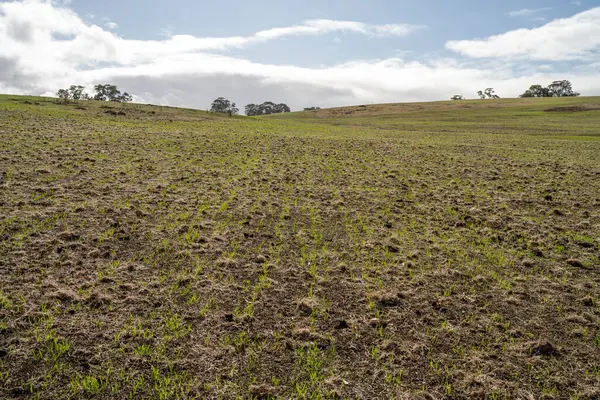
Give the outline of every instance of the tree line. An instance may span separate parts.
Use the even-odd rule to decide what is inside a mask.
[[[478,97],[481,99],[500,99],[500,97],[496,94],[494,89],[492,88],[486,88],[485,90],[481,90],[477,92]],[[454,100],[465,100],[466,98],[462,95],[454,95],[449,99]]]
[[[66,103],[73,101],[87,100],[108,101],[126,103],[133,101],[133,96],[126,92],[122,93],[118,89],[116,85],[106,84],[99,84],[94,86],[94,95],[92,96],[85,92],[85,87],[80,85],[72,85],[67,89],[59,89],[56,94],[60,101]]]
[[[256,116],[290,112],[291,110],[287,104],[283,103],[276,104],[275,102],[267,101],[261,104],[256,104],[252,103],[245,106],[245,114],[248,116]],[[212,101],[210,111],[214,112],[227,113],[231,115],[235,115],[239,113],[239,109],[237,108],[236,103],[230,101],[223,97],[220,97]]]
[[[538,84],[533,85],[518,97],[522,98],[545,97],[573,97],[580,96],[580,93],[573,90],[572,85],[569,80],[558,80],[560,81],[555,81],[546,87],[544,87]],[[480,99],[498,99],[500,98],[495,92],[493,88],[487,88],[487,89],[478,91],[477,94]],[[453,95],[450,100],[463,100],[466,98],[462,95]]]
[[[272,114],[290,112],[290,107],[283,103],[278,104],[268,101],[261,104],[249,104],[245,106],[245,112],[247,116],[253,116],[268,115]]]
[[[546,87],[542,87],[540,84],[533,85],[528,89],[520,96],[521,98],[542,97],[576,97],[580,95],[580,93],[573,91],[571,83],[567,80],[560,81],[555,81]]]

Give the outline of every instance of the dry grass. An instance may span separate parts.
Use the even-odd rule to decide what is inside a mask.
[[[44,99],[0,97],[0,398],[146,398],[169,399],[210,398],[490,398],[542,398],[591,399],[600,397],[600,112],[544,112],[551,108],[599,104],[598,98],[513,100],[374,106],[348,114],[327,110],[265,118],[229,118],[197,111],[143,106],[105,109],[102,104],[58,105]]]

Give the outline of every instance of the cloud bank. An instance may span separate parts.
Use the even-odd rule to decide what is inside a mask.
[[[476,58],[489,58],[508,57],[538,60],[557,61],[583,60],[597,58],[600,47],[600,7],[591,9],[568,18],[554,20],[540,27],[532,29],[520,29],[489,37],[485,39],[450,41],[446,44],[446,48],[463,55]]]
[[[592,9],[569,18],[553,21],[539,28],[518,30],[483,39],[452,41],[445,44],[450,56],[417,61],[407,61],[396,57],[372,60],[360,60],[316,68],[254,62],[228,55],[228,50],[260,45],[284,38],[344,33],[367,36],[372,39],[417,35],[427,27],[410,24],[393,24],[381,25],[325,19],[308,20],[296,25],[266,29],[247,36],[221,37],[197,37],[189,35],[170,35],[163,40],[132,40],[119,37],[117,24],[100,26],[88,23],[68,7],[68,3],[45,0],[24,0],[0,3],[0,92],[47,95],[71,84],[113,83],[136,96],[136,101],[205,108],[218,96],[225,96],[241,105],[268,100],[287,103],[294,109],[317,105],[322,107],[364,103],[440,100],[455,94],[464,94],[471,98],[478,89],[493,86],[502,97],[516,96],[534,82],[547,83],[554,79],[570,78],[576,89],[586,94],[600,94],[598,51],[600,44],[600,8]],[[553,72],[554,61],[593,60],[577,66],[567,76]],[[548,60],[543,67],[535,63],[539,60]]]

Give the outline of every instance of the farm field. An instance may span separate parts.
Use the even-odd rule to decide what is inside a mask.
[[[327,399],[600,399],[600,98],[513,99],[357,106],[256,118],[223,116],[202,111],[130,104],[125,106],[96,102],[62,105],[50,99],[0,95],[0,399]]]

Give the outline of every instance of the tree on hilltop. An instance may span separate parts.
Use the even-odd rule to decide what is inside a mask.
[[[477,93],[481,100],[482,99],[500,99],[500,97],[499,96],[495,94],[495,92],[493,88],[486,88],[485,91],[478,91]]]
[[[275,105],[273,108],[273,113],[284,113],[289,112],[291,111],[290,107],[287,104],[282,103]]]
[[[60,101],[66,103],[70,101],[89,100],[89,95],[85,91],[85,87],[80,85],[72,85],[67,89],[59,89],[56,94]]]
[[[573,91],[570,81],[566,80],[560,81],[555,81],[550,84],[547,89],[553,97],[576,97],[580,95],[580,93]]]
[[[245,106],[245,114],[248,116],[255,116],[257,115],[258,105],[254,104],[255,103],[250,103]]]
[[[67,103],[70,101],[91,100],[104,101],[109,101],[127,103],[133,101],[133,96],[126,92],[122,94],[115,85],[105,84],[99,84],[94,86],[95,95],[92,97],[85,92],[85,87],[81,85],[72,85],[67,89],[59,89],[56,94],[60,101]]]
[[[59,102],[68,103],[70,99],[70,94],[68,90],[66,89],[59,89],[56,94],[59,100]]]
[[[121,102],[126,103],[132,101],[132,96],[126,92],[122,94],[118,89],[116,85],[106,84],[100,84],[93,86],[96,93],[93,98],[95,100],[100,101],[104,101]]]
[[[529,89],[524,92],[520,97],[551,97],[548,89],[536,84],[537,85],[531,85]]]
[[[571,83],[567,80],[560,81],[555,81],[551,83],[548,87],[542,87],[541,85],[537,84],[530,86],[531,87],[519,96],[522,98],[551,97],[575,97],[580,95],[580,93],[573,91]]]
[[[219,97],[212,102],[210,111],[212,112],[229,113],[230,115],[234,115],[238,114],[239,110],[236,106],[236,104],[230,101],[223,97]]]
[[[252,103],[245,106],[245,112],[247,116],[253,116],[268,115],[272,114],[290,112],[291,110],[287,104],[283,103],[276,104],[275,102],[267,101],[261,104],[256,104]]]
[[[69,91],[71,98],[76,101],[81,100],[87,100],[89,99],[89,95],[85,92],[85,87],[80,85],[71,85],[68,91]]]

